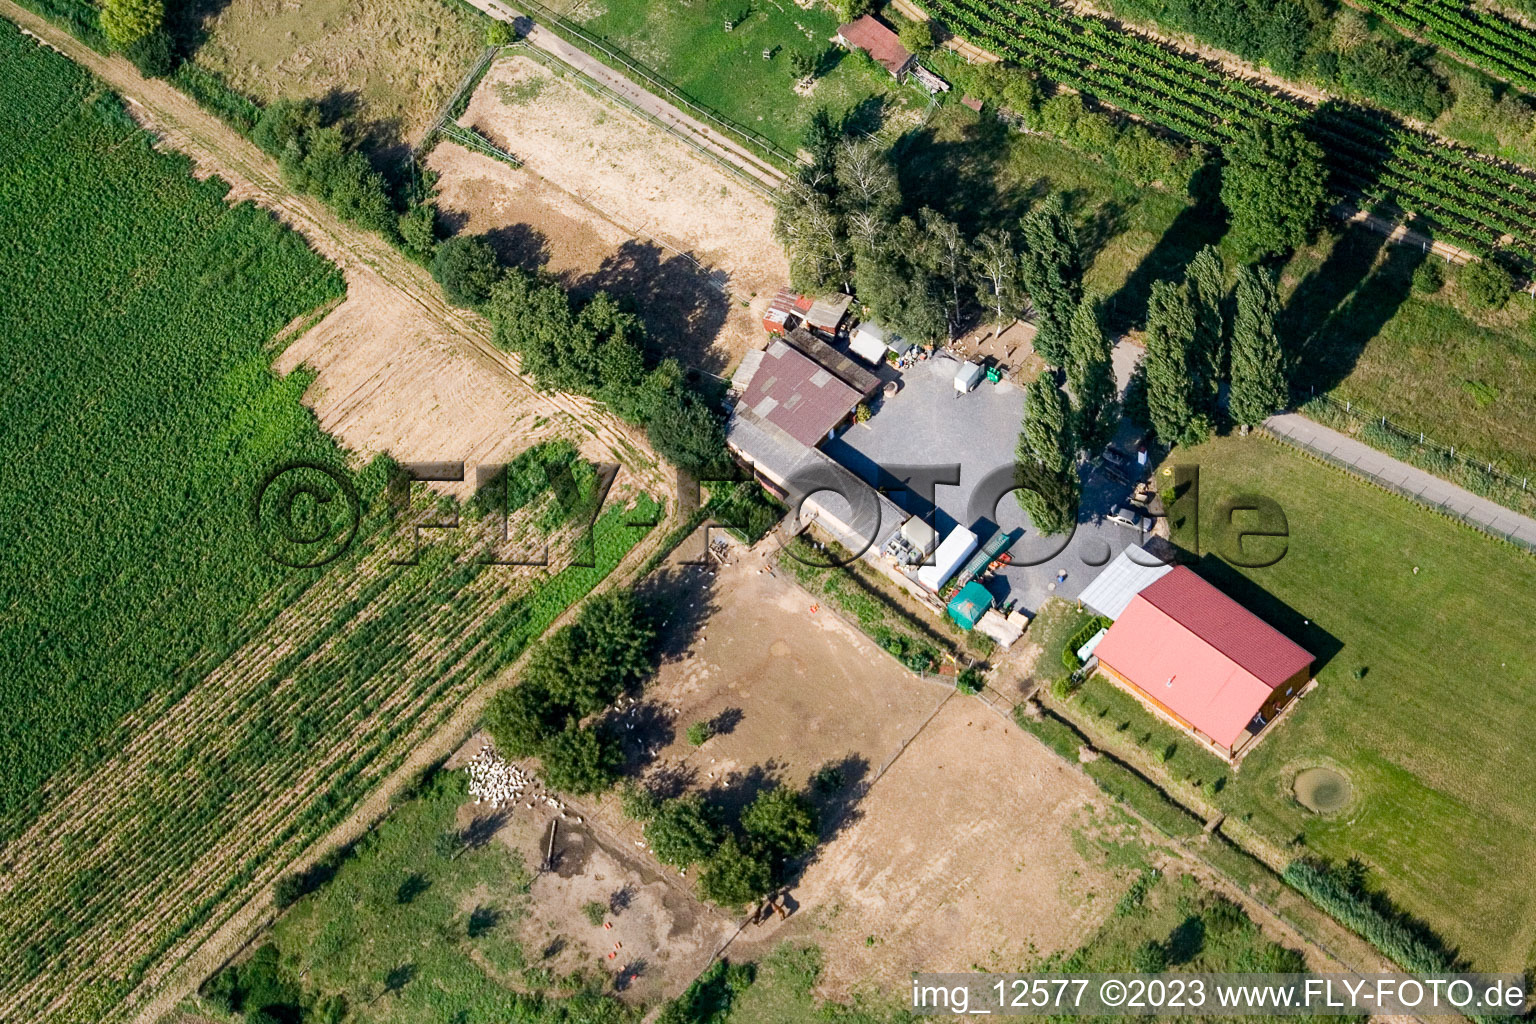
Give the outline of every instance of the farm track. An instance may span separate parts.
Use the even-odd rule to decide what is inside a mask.
[[[228,651],[202,651],[194,661],[200,682],[140,710],[118,729],[118,752],[104,763],[65,771],[47,784],[40,816],[0,851],[0,936],[0,1020],[156,1020],[245,943],[270,912],[267,888],[276,876],[361,833],[388,810],[390,795],[468,736],[492,691],[513,679],[523,657],[486,678],[499,656],[488,647],[520,607],[508,597],[529,587],[538,570],[471,574],[453,591],[424,572],[403,587],[388,587],[397,576],[376,557],[254,611]],[[249,200],[275,214],[341,268],[349,286],[389,289],[422,310],[475,360],[524,392],[535,392],[511,356],[495,348],[483,319],[445,304],[431,279],[382,240],[344,224],[319,203],[283,186],[274,163],[245,139],[163,82],[145,80],[122,58],[103,57],[31,13],[0,0],[0,12],[123,94],[136,118],[168,148],[190,156],[199,175],[216,175],[232,183],[230,201]],[[673,482],[636,433],[579,397],[539,394],[627,464],[624,482],[655,494],[669,494]],[[283,738],[289,712],[302,712],[308,729],[301,763],[239,758],[249,743]],[[670,501],[667,519],[628,551],[593,593],[624,583],[655,553],[677,519]],[[348,651],[349,639],[390,624],[389,617],[433,600],[394,649]],[[574,604],[553,623],[569,621]]]

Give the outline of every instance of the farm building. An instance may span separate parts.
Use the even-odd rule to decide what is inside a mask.
[[[866,321],[859,324],[852,332],[849,339],[850,351],[872,365],[881,365],[886,359],[888,353],[898,357],[905,355],[914,347],[899,335],[884,328],[870,321]]]
[[[764,351],[749,353],[733,378],[733,384],[741,384],[739,408],[748,410],[759,419],[773,425],[803,445],[816,447],[850,415],[863,396],[841,380],[829,369],[781,339],[775,339]]]
[[[1308,683],[1314,656],[1183,565],[1170,570],[1134,595],[1094,651],[1105,673],[1228,759],[1234,760],[1260,732]]]
[[[851,23],[839,26],[836,39],[845,48],[861,50],[867,53],[898,80],[915,66],[916,59],[901,43],[896,32],[872,15],[865,15]]]
[[[781,335],[794,328],[800,327],[819,332],[830,338],[837,338],[852,302],[851,296],[842,294],[820,299],[814,299],[785,288],[775,295],[764,315],[763,326],[769,335]]]
[[[801,353],[830,371],[841,381],[858,392],[861,397],[867,398],[880,388],[880,380],[866,368],[803,328],[798,327],[787,331],[783,336],[784,341]]]

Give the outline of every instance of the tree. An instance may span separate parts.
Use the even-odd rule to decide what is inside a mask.
[[[902,46],[915,56],[921,57],[934,47],[936,40],[933,23],[929,20],[917,19],[902,19],[899,24],[897,34]]]
[[[647,677],[653,669],[652,656],[656,640],[656,629],[649,616],[639,607],[631,590],[619,587],[590,600],[582,609],[576,625],[583,643],[605,663],[607,673],[622,687]]]
[[[692,390],[676,393],[674,404],[665,405],[656,410],[647,424],[648,437],[653,448],[662,456],[686,471],[697,474],[711,467],[720,465],[724,459],[724,430],[717,415]]]
[[[140,72],[148,78],[166,78],[175,71],[178,62],[170,36],[164,29],[158,29],[126,45],[123,49],[124,53]]]
[[[1016,497],[1037,530],[1046,535],[1064,532],[1075,523],[1080,486],[1076,470],[1076,450],[1068,401],[1049,373],[1039,375],[1026,387],[1024,420],[1016,454]]]
[[[431,265],[431,272],[449,301],[460,306],[477,306],[486,302],[501,274],[496,255],[489,242],[483,236],[459,235],[439,245]]]
[[[1118,390],[1111,358],[1111,345],[1103,329],[1099,301],[1090,295],[1079,303],[1069,326],[1068,350],[1065,368],[1067,383],[1072,399],[1072,422],[1079,447],[1088,452],[1097,451],[1112,440],[1118,426]]]
[[[1022,298],[1019,293],[1018,282],[1019,257],[1013,246],[1013,239],[1006,230],[984,232],[976,238],[971,257],[972,269],[990,287],[995,335],[1001,332],[1003,324],[1017,318],[1022,307]]]
[[[806,82],[813,77],[817,66],[815,58],[800,50],[791,50],[786,61],[793,77],[796,82]]]
[[[790,265],[791,283],[800,290],[814,292],[826,291],[845,285],[852,270],[852,251],[843,217],[837,207],[830,187],[835,173],[836,155],[829,157],[831,162],[814,183],[799,176],[789,178],[775,195],[774,236],[784,247]],[[808,177],[812,175],[814,165],[803,173]]]
[[[767,860],[743,848],[735,836],[727,835],[706,863],[699,878],[699,888],[703,897],[721,906],[738,908],[761,897],[768,892],[772,884],[771,872]]]
[[[1059,194],[1051,197],[1037,209],[1025,217],[1022,225],[1023,243],[1020,259],[1020,274],[1036,311],[1037,331],[1034,348],[1048,364],[1059,367],[1065,361],[1068,328],[1072,313],[1081,301],[1082,255],[1076,234]]]
[[[644,829],[644,834],[656,857],[663,863],[682,869],[709,859],[720,843],[721,831],[710,809],[698,793],[681,798],[663,801]]]
[[[435,235],[436,209],[432,203],[426,202],[413,205],[399,217],[399,230],[404,250],[410,258],[430,266],[438,244]]]
[[[1198,374],[1195,392],[1201,411],[1210,414],[1214,413],[1216,396],[1226,360],[1227,335],[1224,269],[1219,251],[1212,245],[1206,245],[1186,268],[1186,279],[1195,316],[1196,332],[1190,368]]]
[[[1163,944],[1154,940],[1146,940],[1132,955],[1130,966],[1131,971],[1136,973],[1151,974],[1161,973],[1167,969],[1167,951]]]
[[[771,853],[780,862],[804,855],[814,849],[819,839],[819,823],[816,811],[801,794],[782,786],[776,786],[759,794],[742,814],[741,825],[754,843]]]
[[[554,789],[578,795],[603,791],[615,781],[622,758],[616,743],[596,728],[583,728],[572,722],[546,742],[540,755],[545,781]]]
[[[485,725],[499,751],[510,757],[536,756],[542,749],[546,739],[561,730],[575,713],[573,708],[556,701],[543,685],[526,681],[514,688],[502,691],[493,698],[486,711]]]
[[[1149,301],[1144,362],[1146,369],[1146,399],[1149,418],[1158,437],[1166,444],[1196,444],[1210,435],[1210,422],[1198,410],[1191,359],[1197,329],[1194,309],[1186,287],[1161,281],[1153,283]]]
[[[150,36],[161,29],[165,19],[165,10],[162,0],[102,0],[100,12],[100,24],[109,41],[119,47],[126,47]]]
[[[1032,459],[1052,472],[1061,473],[1074,464],[1076,448],[1071,427],[1070,409],[1066,398],[1049,373],[1038,376],[1026,386],[1024,419],[1019,448],[1019,459]]]
[[[1281,308],[1279,296],[1272,276],[1258,266],[1248,265],[1239,269],[1236,286],[1236,305],[1231,344],[1231,377],[1228,411],[1233,421],[1244,426],[1255,426],[1286,403],[1288,392],[1281,345],[1273,326]]]
[[[919,213],[919,221],[927,243],[925,247],[930,254],[936,268],[949,284],[949,301],[947,315],[951,338],[958,325],[961,289],[967,284],[967,272],[970,268],[966,243],[957,225],[926,206]]]
[[[1016,500],[1029,517],[1035,529],[1043,535],[1054,535],[1069,532],[1075,526],[1080,497],[1080,482],[1075,469],[1064,473],[1054,473],[1032,459],[1021,459],[1015,466]]]
[[[512,25],[498,19],[493,19],[487,25],[485,31],[485,41],[487,46],[496,47],[503,47],[514,41],[515,35]]]
[[[1250,261],[1269,256],[1283,255],[1310,240],[1319,222],[1326,193],[1322,150],[1295,126],[1278,126],[1264,122],[1226,149],[1227,164],[1222,173],[1221,198],[1231,217],[1229,242],[1242,259]]]

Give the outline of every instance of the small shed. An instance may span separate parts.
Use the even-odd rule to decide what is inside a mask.
[[[861,325],[850,334],[849,348],[852,353],[871,365],[880,365],[885,359],[887,348],[883,340],[865,325]]]
[[[971,361],[966,361],[961,365],[954,378],[954,386],[957,393],[964,394],[974,389],[984,377],[985,371],[980,365]]]
[[[938,543],[938,535],[935,529],[918,516],[913,516],[902,526],[901,535],[913,549],[919,552],[925,557],[934,551]]]
[[[973,580],[960,589],[948,606],[948,614],[962,629],[969,630],[973,629],[984,614],[992,608],[994,600],[991,594],[984,585]]]
[[[853,298],[845,294],[838,295],[814,300],[805,312],[803,318],[804,325],[831,337],[835,337],[845,318]]]
[[[867,53],[898,81],[915,63],[916,58],[902,45],[896,32],[872,15],[867,14],[848,24],[840,25],[837,31],[837,41],[846,48],[862,50]]]
[[[957,526],[938,547],[933,556],[933,564],[921,566],[917,572],[918,582],[929,590],[936,593],[948,582],[965,560],[976,548],[978,543],[976,535],[965,527]]]

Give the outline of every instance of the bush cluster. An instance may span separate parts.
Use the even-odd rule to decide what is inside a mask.
[[[720,419],[702,394],[690,386],[678,361],[668,358],[648,367],[648,337],[640,319],[603,291],[584,301],[575,300],[552,276],[501,267],[489,242],[481,236],[460,236],[436,246],[431,262],[431,272],[451,302],[479,309],[494,324],[496,345],[521,355],[523,369],[543,387],[600,398],[623,420],[645,427],[655,451],[687,471],[701,473],[724,464],[724,436]]]
[[[501,752],[514,757],[539,756],[546,781],[555,789],[577,794],[601,791],[614,783],[622,758],[618,740],[600,725],[583,726],[582,721],[606,708],[626,689],[650,673],[656,633],[651,623],[643,616],[629,591],[617,590],[594,598],[583,608],[576,622],[553,634],[532,652],[520,686],[496,695],[486,713],[486,726]]]
[[[760,792],[741,814],[739,827],[731,828],[720,808],[698,793],[665,800],[637,785],[627,790],[622,798],[624,813],[644,823],[644,835],[658,861],[683,870],[701,864],[697,887],[704,898],[725,907],[737,908],[759,899],[784,881],[787,864],[815,849],[819,838],[819,815],[805,794],[777,785]]]
[[[385,182],[357,145],[358,139],[341,124],[327,123],[316,101],[306,100],[278,100],[262,112],[252,132],[253,142],[277,159],[286,180],[297,189],[317,196],[347,221],[377,231],[392,241],[400,240],[397,216]]]

